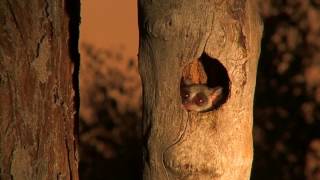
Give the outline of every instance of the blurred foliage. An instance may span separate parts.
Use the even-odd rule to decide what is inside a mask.
[[[260,0],[261,13],[265,23],[258,72],[255,98],[254,115],[254,132],[255,154],[252,172],[252,180],[320,180],[320,10],[320,0]],[[138,125],[141,118],[141,89],[140,80],[137,70],[137,60],[123,57],[123,50],[99,50],[87,44],[81,46],[82,57],[80,77],[81,100],[80,121],[80,175],[82,180],[91,179],[98,180],[102,179],[119,180],[124,179],[128,180],[141,179],[141,155]]]
[[[312,142],[316,142],[320,137],[320,23],[320,13],[319,9],[320,1],[296,0],[284,0],[262,1],[260,1],[262,15],[264,22],[264,33],[258,70],[254,110],[254,128],[255,154],[251,179],[264,180],[276,179],[277,180],[296,180],[304,179],[313,180],[320,179],[320,166],[305,166],[310,160],[306,160],[306,155],[312,153],[317,154],[312,161],[320,161],[320,146],[314,146],[312,151],[310,151]]]
[[[98,50],[87,44],[81,45],[82,59],[80,73],[80,94],[81,98],[80,117],[80,165],[79,170],[81,179],[100,180],[110,179],[113,180],[123,179],[128,180],[140,179],[142,158],[141,155],[138,125],[141,118],[141,90],[140,79],[137,70],[137,61],[131,58],[125,59],[121,49],[116,51],[112,50]]]

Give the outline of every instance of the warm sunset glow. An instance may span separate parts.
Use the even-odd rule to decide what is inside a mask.
[[[105,48],[118,49],[123,46],[125,55],[136,58],[137,54],[138,44],[138,35],[137,12],[137,2],[133,0],[81,0],[81,12],[80,41],[80,45],[84,42],[91,44],[98,48]]]

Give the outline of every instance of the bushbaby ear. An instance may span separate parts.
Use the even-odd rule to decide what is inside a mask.
[[[186,85],[192,85],[193,84],[191,80],[189,79],[183,79],[183,84]]]
[[[211,89],[212,91],[210,95],[212,102],[216,102],[217,101],[222,97],[223,89],[223,88],[219,86],[220,87],[216,87]]]

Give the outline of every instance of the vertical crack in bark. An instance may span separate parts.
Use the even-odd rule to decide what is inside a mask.
[[[72,167],[71,166],[70,153],[70,149],[68,143],[68,141],[66,135],[64,135],[65,137],[65,144],[67,152],[68,167],[69,175],[70,176],[70,180],[73,180]]]
[[[35,58],[38,58],[40,54],[40,50],[44,40],[47,35],[45,32],[40,38],[40,40],[38,41],[36,49],[36,53]]]
[[[5,129],[4,132],[4,136],[6,136],[10,133],[8,133],[10,126],[12,123],[12,121],[8,121],[10,122],[7,121],[7,123],[6,127],[3,129]],[[10,88],[10,83],[9,74],[7,71],[6,75],[7,75],[6,79],[7,77],[7,83]],[[10,110],[11,114],[10,112],[11,116],[11,119],[13,119],[13,112],[11,111]],[[9,91],[9,95],[11,98],[12,94],[11,96],[11,91]]]
[[[208,35],[206,40],[205,41],[204,47],[203,48],[203,52],[205,52],[206,47],[209,40],[212,34],[214,28],[214,24],[215,18],[213,10],[210,14],[212,17],[212,19],[210,29],[209,35]],[[212,56],[211,58],[213,58]]]
[[[165,170],[166,176],[168,180],[170,180],[169,175],[167,171],[167,169],[165,165],[165,161],[164,157],[166,152],[172,147],[179,143],[183,138],[185,134],[187,127],[189,118],[188,116],[187,121],[185,121],[185,125],[184,128],[179,130],[179,134],[177,138],[174,140],[172,144],[171,144],[167,147],[165,149],[162,153],[162,164]],[[169,164],[171,163],[169,162],[168,162]],[[183,120],[182,122],[184,122]],[[183,127],[182,125],[181,127]]]
[[[49,19],[49,14],[50,16],[49,11],[49,4],[48,0],[44,0],[45,4],[45,6],[44,10],[46,18]]]
[[[50,5],[49,7],[49,3],[48,0],[45,0],[45,9],[44,7],[45,16],[49,24],[49,28],[47,28],[51,31],[50,34],[51,32],[50,36],[54,35],[53,34],[52,30],[53,32],[55,29],[53,25],[53,23],[49,9]]]
[[[52,21],[50,20],[49,5],[48,1],[45,0],[44,3],[42,14],[41,18],[40,16],[39,31],[43,33],[41,33],[39,39],[38,38],[36,42],[37,42],[35,52],[35,59],[33,63],[32,64],[37,72],[37,76],[39,80],[41,83],[45,83],[48,79],[51,73],[49,72],[47,68],[47,64],[49,61],[51,57],[52,51],[52,45],[50,42],[50,40],[52,36],[54,30],[52,25]]]
[[[52,21],[50,19],[49,6],[49,2],[46,0],[43,1],[45,2],[44,9],[44,18],[41,19],[43,19],[40,23],[41,28],[43,28],[43,26],[45,27],[43,35],[42,34],[37,44],[36,54],[36,58],[38,58],[40,54],[40,51],[41,47],[43,44],[45,37],[48,36],[48,31],[53,30]],[[45,25],[47,24],[50,26],[48,27],[44,26]],[[52,34],[51,32],[50,34]]]
[[[36,141],[36,154],[38,158],[39,156],[40,142],[40,134],[38,134]]]
[[[9,167],[5,173],[8,173],[12,178],[12,176],[11,172],[13,168],[12,167],[12,163],[14,160],[13,155],[15,148],[15,147],[14,145],[10,151],[8,158],[7,157],[8,163],[8,167]]]
[[[6,0],[6,1],[8,5],[9,12],[10,12],[13,18],[13,20],[17,30],[18,30],[21,40],[25,46],[26,44],[24,38],[23,39],[23,34],[19,25],[17,18],[13,9],[12,5],[9,0]]]
[[[64,129],[63,134],[64,132],[63,136],[66,150],[67,156],[67,164],[68,168],[67,170],[69,174],[70,178],[70,180],[73,180],[73,177],[71,163],[72,163],[70,157],[70,152],[71,150],[69,146],[68,138],[68,134],[65,134],[69,132],[69,130],[67,130],[67,126],[68,124],[67,120],[68,114],[68,107],[62,100],[61,105],[61,106],[63,113],[63,127]],[[60,177],[59,175],[58,177]]]
[[[11,126],[9,125],[13,124],[17,123],[17,109],[18,111],[17,105],[16,94],[17,96],[16,87],[15,89],[11,83],[11,79],[9,78],[8,78],[9,94],[11,102],[10,103],[12,106],[12,108],[10,112],[11,112],[11,120],[13,121],[8,122],[8,126]],[[19,130],[18,132],[20,132],[20,133],[17,134],[20,135],[20,138],[17,139],[21,139],[21,133]],[[20,128],[18,127],[17,127],[18,129]],[[5,135],[8,136],[8,134]]]

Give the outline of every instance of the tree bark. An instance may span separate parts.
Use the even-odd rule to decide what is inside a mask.
[[[144,179],[197,179],[238,180],[249,179],[250,175],[253,153],[252,141],[253,101],[257,67],[263,26],[259,15],[255,0],[232,0],[228,1],[222,0],[201,1],[195,0],[183,1],[175,0],[165,1],[139,0],[138,4],[139,12],[139,27],[140,33],[139,56],[139,69],[143,86],[143,117],[144,153]],[[180,91],[180,81],[184,78],[191,78],[193,82],[220,85],[224,87],[224,100],[218,108],[212,111],[202,113],[188,112],[180,108],[181,104]],[[213,70],[214,77],[204,70]],[[198,63],[202,61],[207,61],[207,63]]]
[[[1,0],[0,5],[0,179],[30,180],[55,179],[78,179],[78,131],[78,108],[79,104],[78,83],[79,55],[78,50],[78,34],[80,5],[80,1],[58,0],[31,0],[27,1],[13,0]]]

